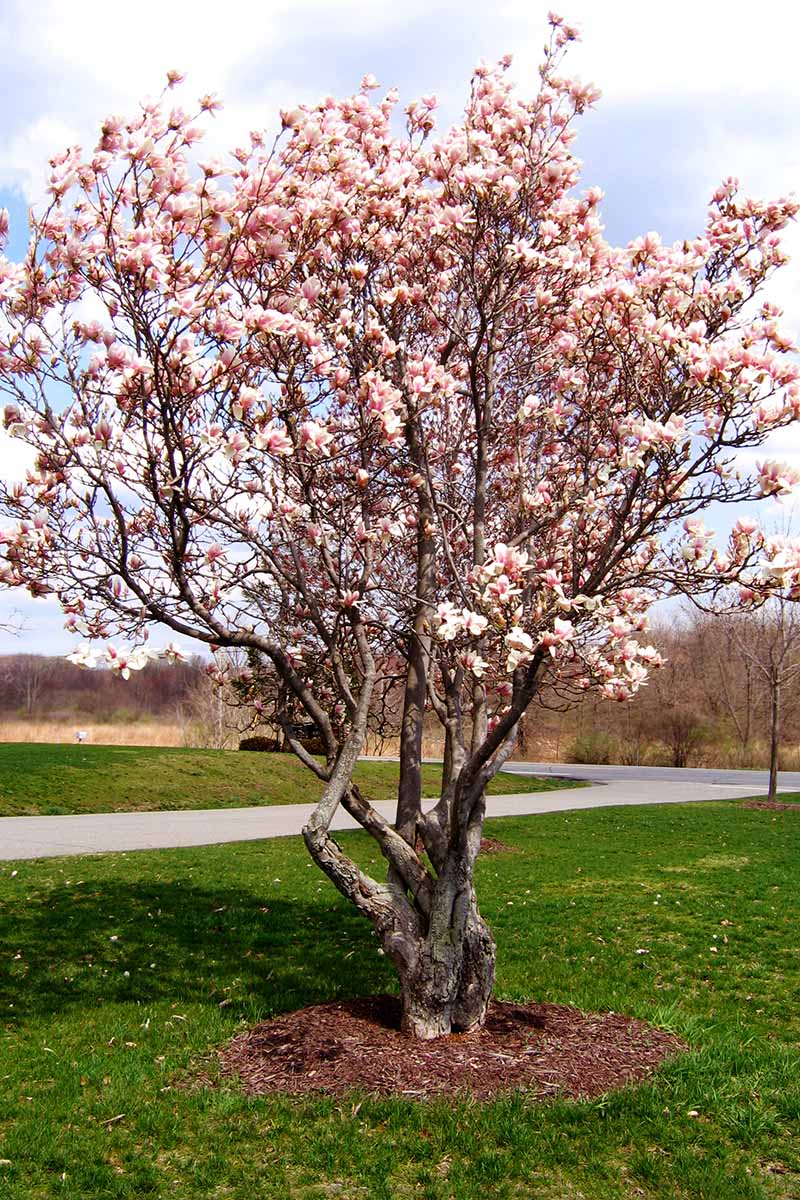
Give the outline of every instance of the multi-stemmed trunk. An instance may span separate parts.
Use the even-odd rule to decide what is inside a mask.
[[[428,484],[426,460],[416,426],[408,422],[409,451],[420,481],[416,486],[418,507],[414,619],[405,648],[406,672],[403,714],[401,723],[398,803],[395,826],[386,822],[352,782],[352,771],[364,742],[372,672],[366,670],[350,739],[338,756],[317,810],[303,832],[311,855],[339,889],[370,920],[384,950],[397,970],[402,1002],[402,1029],[411,1037],[428,1040],[483,1025],[494,986],[496,949],[491,932],[479,913],[474,886],[474,867],[480,844],[486,784],[512,746],[518,720],[530,698],[539,667],[538,658],[528,670],[530,678],[490,738],[486,696],[481,680],[474,680],[469,717],[471,735],[468,742],[463,721],[460,674],[440,664],[442,695],[432,685],[434,649],[430,623],[436,596],[435,511]],[[339,802],[375,838],[389,864],[385,884],[363,873],[330,837],[330,821]],[[422,812],[422,741],[427,702],[432,705],[446,733],[441,798],[432,813]],[[481,435],[476,490],[474,561],[485,560],[484,527],[486,451]],[[356,611],[350,618],[357,633],[361,619]],[[429,862],[417,848],[422,841]],[[482,400],[487,415],[491,397]]]
[[[496,950],[492,934],[479,912],[472,883],[455,871],[446,873],[437,880],[433,905],[428,930],[415,946],[405,947],[410,953],[396,957],[402,1002],[402,1030],[411,1037],[428,1040],[458,1032],[464,1032],[483,1024],[494,985]]]
[[[314,860],[341,891],[370,920],[385,953],[397,971],[402,1003],[402,1030],[411,1037],[426,1040],[472,1029],[483,1024],[494,985],[496,948],[492,934],[479,912],[473,881],[475,852],[460,853],[454,846],[448,851],[435,876],[423,866],[416,850],[363,799],[354,787],[343,798],[344,807],[376,838],[390,863],[386,884],[366,875],[329,834],[330,811],[321,804],[304,830],[305,841]]]
[[[480,794],[477,814],[472,806],[470,828],[463,838],[436,839],[423,819],[420,826],[436,869],[425,866],[417,847],[384,819],[351,781],[359,747],[356,739],[339,761],[315,812],[304,829],[305,842],[315,862],[341,891],[370,921],[387,956],[397,970],[402,1002],[402,1029],[411,1037],[426,1040],[479,1027],[484,1021],[495,981],[495,942],[478,909],[474,885],[474,865],[479,847],[483,807]],[[330,834],[330,822],[339,802],[375,838],[389,863],[386,883],[367,875]]]

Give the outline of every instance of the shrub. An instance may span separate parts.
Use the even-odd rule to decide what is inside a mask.
[[[245,751],[270,752],[272,753],[281,751],[281,746],[278,740],[272,737],[261,735],[254,735],[240,740],[238,748]]]
[[[316,755],[320,755],[324,756],[325,752],[325,745],[321,738],[317,737],[303,737],[299,739],[301,745],[309,754]]]
[[[567,750],[567,761],[580,764],[607,764],[617,760],[618,756],[616,739],[607,733],[600,731],[596,731],[581,735],[574,740]]]
[[[141,718],[142,712],[130,707],[120,707],[112,710],[108,715],[107,721],[111,724],[133,724]]]

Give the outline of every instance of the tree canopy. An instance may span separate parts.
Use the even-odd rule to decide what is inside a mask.
[[[481,1021],[493,976],[493,945],[475,905],[471,871],[480,841],[486,783],[511,751],[519,718],[547,683],[567,694],[595,688],[620,700],[630,697],[659,659],[645,637],[648,607],[660,596],[741,584],[744,603],[777,581],[795,586],[800,562],[793,543],[766,543],[753,520],[738,519],[727,546],[716,546],[701,516],[711,502],[737,503],[790,490],[799,478],[787,464],[763,461],[751,476],[737,471],[736,456],[800,415],[800,372],[774,306],[755,298],[784,257],[779,232],[799,209],[794,199],[767,203],[742,196],[732,179],[717,188],[701,235],[667,246],[652,232],[619,249],[603,239],[598,188],[580,191],[573,119],[596,99],[596,89],[561,75],[563,52],[575,31],[555,17],[537,91],[526,99],[509,82],[510,59],[475,70],[462,122],[439,134],[434,96],[407,105],[399,132],[395,91],[374,102],[371,76],[354,96],[282,112],[282,131],[274,143],[255,131],[226,161],[198,156],[199,116],[217,105],[209,96],[189,115],[166,94],[130,119],[108,116],[93,151],[72,147],[52,160],[49,207],[36,216],[25,262],[0,261],[0,387],[7,394],[6,429],[36,449],[36,464],[25,483],[4,489],[4,581],[58,594],[74,632],[90,639],[127,638],[104,653],[122,673],[146,662],[145,629],[156,622],[207,645],[254,650],[270,662],[292,704],[320,731],[325,761],[313,758],[285,728],[299,757],[328,784],[305,836],[314,859],[372,921],[401,976],[407,1029],[426,1037]],[[383,821],[351,782],[375,695],[389,683],[402,689],[401,777],[396,828]],[[341,803],[376,837],[390,864],[388,883],[366,876],[329,836],[330,820]],[[447,744],[441,798],[430,813],[422,812],[420,762],[424,720],[439,721]]]

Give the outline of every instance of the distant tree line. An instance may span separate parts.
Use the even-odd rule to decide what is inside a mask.
[[[207,663],[199,657],[173,665],[154,661],[125,681],[107,669],[85,670],[61,657],[20,653],[0,656],[0,713],[7,718],[14,717],[49,719],[91,718],[95,720],[134,719],[175,713],[181,705],[187,704],[205,679]]]
[[[744,767],[794,766],[800,748],[800,609],[795,603],[776,600],[747,614],[710,614],[690,609],[661,620],[651,631],[652,640],[666,661],[630,702],[620,704],[592,698],[577,704],[565,704],[555,693],[545,698],[542,707],[527,714],[523,738],[526,755],[590,762],[614,761],[632,764],[697,765]]]
[[[661,618],[651,631],[652,641],[665,660],[631,701],[618,703],[593,696],[577,701],[574,695],[548,690],[523,719],[519,752],[530,759],[681,766],[787,767],[800,767],[800,606],[776,600],[752,612],[729,615],[707,614],[692,609]],[[273,671],[254,657],[217,656],[217,671],[200,657],[170,665],[156,660],[124,681],[108,669],[84,670],[59,657],[20,653],[0,657],[0,717],[107,721],[166,716],[181,723],[188,743],[219,747],[233,746],[247,733],[264,732],[280,740],[286,724],[296,718]],[[394,752],[401,719],[401,704],[391,687],[377,698],[370,716],[371,752]],[[425,740],[428,755],[442,753],[434,737]]]

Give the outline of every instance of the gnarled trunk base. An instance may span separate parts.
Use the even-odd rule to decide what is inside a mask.
[[[401,974],[402,1016],[402,1030],[410,1037],[421,1040],[430,1040],[479,1027],[484,1023],[495,980],[496,945],[490,931],[472,901],[466,925],[462,931],[450,930],[450,939],[428,937],[420,947],[412,971]]]

